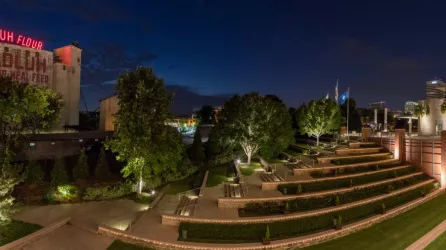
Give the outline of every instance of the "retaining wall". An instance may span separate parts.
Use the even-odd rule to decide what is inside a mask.
[[[320,215],[330,213],[349,208],[354,207],[373,202],[381,200],[392,196],[396,196],[400,194],[427,184],[435,181],[434,178],[426,181],[413,185],[409,187],[397,190],[391,193],[382,195],[359,201],[337,206],[311,211],[272,216],[254,217],[247,218],[227,219],[196,218],[187,216],[169,215],[162,215],[162,225],[179,226],[180,222],[199,223],[205,223],[228,224],[246,224],[265,223],[269,223],[277,221],[284,221]]]
[[[335,150],[335,154],[341,156],[345,156],[363,154],[373,154],[380,153],[383,148],[381,147],[376,147],[374,148],[359,148],[343,149],[339,149]]]
[[[301,195],[287,195],[275,197],[261,198],[218,198],[218,208],[243,208],[246,204],[251,203],[276,202],[281,202],[289,200],[293,200],[299,198],[307,198],[338,194],[354,190],[355,189],[360,189],[368,187],[372,187],[386,183],[390,183],[395,181],[410,178],[414,176],[424,174],[420,172],[415,173],[399,177],[371,183],[345,188],[324,191],[300,194]]]
[[[56,229],[61,227],[64,225],[66,225],[71,218],[67,218],[62,220],[61,220],[54,223],[35,232],[21,238],[2,246],[0,246],[0,250],[17,250],[21,249],[26,245],[42,237]]]
[[[379,164],[390,162],[396,162],[399,160],[393,159],[386,159],[388,160],[383,160],[371,162],[367,162],[351,164],[341,165],[334,165],[329,167],[325,167],[305,168],[294,168],[293,171],[293,175],[299,175],[297,176],[305,175],[309,175],[314,171],[320,171],[324,173],[328,173],[336,169],[339,169],[353,167],[366,167],[374,165]]]
[[[400,166],[374,171],[360,173],[347,175],[337,176],[339,177],[333,177],[317,178],[309,180],[285,181],[275,182],[262,182],[261,189],[264,190],[275,190],[277,189],[279,185],[286,184],[290,184],[309,183],[337,179],[353,178],[355,177],[373,174],[382,172],[386,172],[400,169],[409,167],[409,165],[403,165],[405,166]]]
[[[359,155],[343,156],[325,157],[317,158],[319,164],[320,163],[329,163],[333,160],[338,160],[352,158],[361,158],[368,157],[366,158],[378,157],[376,158],[382,157],[388,155],[389,157],[392,156],[388,153],[377,153],[379,154],[365,155]]]
[[[424,197],[390,210],[385,215],[376,215],[367,219],[344,226],[343,229],[337,231],[333,230],[328,230],[321,233],[305,236],[276,241],[272,241],[270,245],[263,245],[259,243],[225,244],[219,244],[199,243],[175,241],[176,242],[167,242],[155,240],[133,235],[127,232],[103,226],[99,226],[98,230],[99,234],[116,239],[129,243],[135,244],[157,249],[166,250],[176,249],[195,250],[202,250],[206,249],[213,250],[227,250],[231,249],[236,250],[252,250],[275,249],[286,249],[298,247],[303,247],[317,244],[341,237],[364,229],[390,218],[394,217],[436,197],[445,191],[442,189],[433,192]]]

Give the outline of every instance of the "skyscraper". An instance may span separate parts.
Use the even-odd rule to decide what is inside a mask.
[[[405,103],[404,112],[406,114],[414,115],[415,111],[415,107],[419,104],[416,102],[412,101],[408,101]]]

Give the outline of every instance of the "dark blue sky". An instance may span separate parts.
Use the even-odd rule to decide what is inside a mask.
[[[340,93],[350,85],[352,95],[362,107],[373,101],[386,101],[391,108],[402,108],[405,100],[416,100],[424,98],[425,81],[444,76],[446,46],[444,29],[446,23],[444,13],[446,3],[426,4],[422,1],[351,1],[233,0],[172,0],[144,1],[128,0],[124,1],[84,0],[69,1],[47,0],[0,0],[0,12],[1,28],[12,30],[43,40],[48,50],[78,41],[83,49],[82,91],[91,110],[98,106],[98,100],[113,93],[112,82],[121,71],[134,68],[139,65],[149,65],[178,92],[177,109],[183,112],[207,102],[219,103],[228,94],[255,91],[265,94],[276,94],[291,106],[296,106],[305,101],[323,97],[329,92],[332,97],[336,81],[339,77]]]

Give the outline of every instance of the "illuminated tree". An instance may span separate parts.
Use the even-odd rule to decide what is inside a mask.
[[[127,163],[122,172],[124,177],[134,176],[138,184],[137,191],[139,195],[142,191],[144,182],[161,183],[169,180],[179,172],[178,166],[183,157],[183,148],[181,135],[175,128],[165,125],[170,117],[169,106],[172,101],[172,94],[166,92],[163,79],[158,78],[152,71],[152,69],[142,67],[133,72],[129,71],[120,75],[117,81],[116,88],[118,95],[118,111],[115,116],[115,120],[118,130],[111,139],[106,142],[106,146],[117,154],[117,159]]]
[[[19,145],[19,138],[24,132],[31,131],[35,132],[41,129],[47,129],[51,128],[58,118],[61,105],[59,96],[50,90],[37,85],[23,84],[15,81],[8,77],[0,77],[0,222],[8,221],[13,199],[10,195],[15,185],[22,181],[25,177],[26,171],[22,171],[23,167],[22,165],[10,163],[15,151]]]
[[[337,104],[333,100],[329,99],[322,99],[314,101],[314,99],[307,104],[301,105],[297,111],[298,123],[299,129],[301,134],[306,134],[315,137],[317,141],[317,147],[319,144],[319,139],[322,135],[330,132],[333,130],[338,129],[341,123],[341,119],[340,110]]]
[[[420,105],[415,106],[415,108],[414,112],[416,116],[421,117],[428,115],[429,115],[430,112],[429,107],[428,105],[423,102],[424,103],[418,104]]]
[[[263,146],[269,154],[273,154],[286,148],[293,138],[293,132],[291,126],[291,119],[284,104],[278,102],[272,98],[263,97],[258,95],[258,93],[252,93],[241,96],[236,95],[224,103],[224,108],[221,112],[219,122],[214,129],[213,136],[219,139],[220,145],[224,147],[236,148],[240,145],[247,157],[247,163],[251,164],[251,159]],[[266,148],[275,143],[274,148]]]
[[[84,149],[82,149],[80,155],[79,155],[77,163],[73,170],[73,175],[75,179],[84,179],[88,177],[89,175],[89,169],[87,161],[87,157]]]

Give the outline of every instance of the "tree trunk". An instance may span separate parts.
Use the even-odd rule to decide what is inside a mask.
[[[317,138],[317,146],[319,146],[319,136],[315,137]]]
[[[248,158],[247,162],[248,166],[251,164],[251,159],[252,155],[251,154],[247,154]]]
[[[143,185],[142,181],[143,183],[142,177],[143,176],[141,176],[138,181],[137,195],[138,193],[140,195],[142,192],[142,183]]]
[[[140,174],[138,182],[137,194],[139,194],[139,196],[142,192],[143,184],[142,172],[142,168],[141,167]]]

